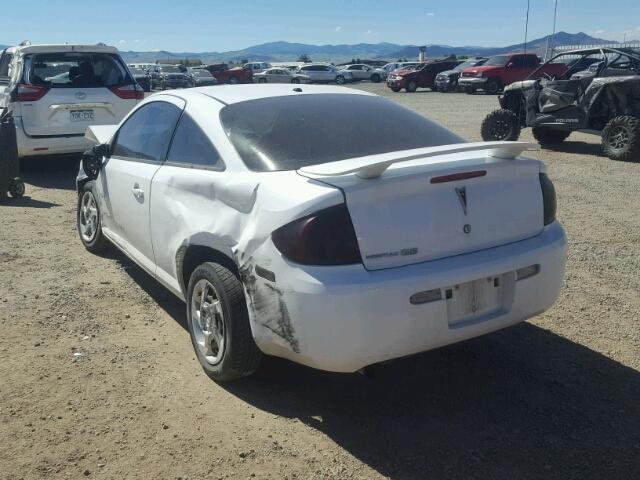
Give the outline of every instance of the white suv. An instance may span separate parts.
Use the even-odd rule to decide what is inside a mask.
[[[136,83],[116,48],[103,45],[22,45],[8,48],[0,52],[0,110],[7,108],[12,112],[15,120],[19,157],[82,152],[91,146],[83,134],[89,125],[111,124],[119,122],[144,96],[144,92]]]
[[[308,76],[312,82],[324,83],[325,82],[334,82],[338,84],[342,84],[353,81],[353,74],[349,71],[337,68],[336,66],[328,64],[305,64],[297,69],[296,73]]]

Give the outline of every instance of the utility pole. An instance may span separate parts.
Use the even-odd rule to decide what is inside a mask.
[[[553,25],[552,34],[547,40],[547,45],[545,53],[545,60],[548,60],[549,56],[549,51],[551,48],[551,55],[553,55],[553,44],[551,43],[553,38],[554,38],[556,30],[557,8],[558,4],[558,0],[555,0],[554,10]]]

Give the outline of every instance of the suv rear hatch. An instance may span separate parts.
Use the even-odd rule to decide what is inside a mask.
[[[342,189],[353,224],[364,265],[369,270],[397,267],[471,252],[522,240],[539,234],[543,227],[543,200],[539,177],[540,171],[539,161],[523,159],[501,159],[464,153],[440,156],[427,161],[419,160],[396,165],[377,178],[363,179],[356,175],[322,176],[321,181]],[[312,167],[299,171],[308,177]]]
[[[82,52],[61,52],[57,53],[37,53],[26,56],[23,78],[17,88],[17,99],[21,107],[22,122],[26,134],[33,136],[46,136],[83,135],[88,125],[113,124],[118,123],[140,99],[144,98],[144,93],[136,83],[117,54]]]

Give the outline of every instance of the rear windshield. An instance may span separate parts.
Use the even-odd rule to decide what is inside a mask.
[[[70,52],[66,53],[58,53],[36,54],[27,57],[26,80],[29,84],[44,85],[54,88],[75,88],[108,87],[133,83],[126,69],[117,55],[101,53],[81,53]]]
[[[179,67],[175,66],[162,66],[161,69],[163,72],[174,73],[181,73],[182,71]]]
[[[380,97],[350,94],[303,94],[294,96],[271,97],[228,105],[221,110],[220,118],[227,135],[248,168],[255,171],[293,170],[308,166],[375,154],[448,144],[463,143],[463,139],[428,119],[395,103]]]
[[[489,58],[484,65],[487,66],[505,66],[511,57],[506,55],[500,55]]]

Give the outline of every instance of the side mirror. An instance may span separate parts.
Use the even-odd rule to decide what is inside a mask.
[[[510,68],[514,66],[514,62],[508,62],[506,65],[507,68]]]
[[[108,144],[99,144],[84,152],[82,156],[82,166],[85,173],[91,180],[95,180],[98,176],[100,170],[101,170],[103,162],[103,158],[109,154],[110,148]]]

